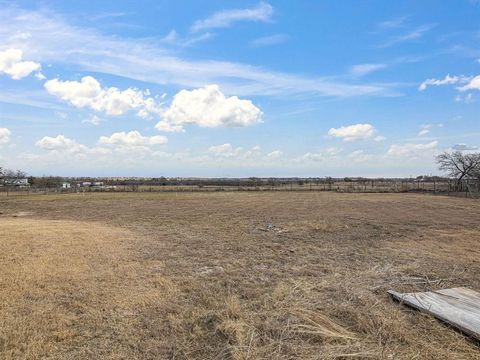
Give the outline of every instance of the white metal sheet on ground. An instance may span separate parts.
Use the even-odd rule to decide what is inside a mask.
[[[461,287],[459,288],[454,288],[428,292],[406,293],[399,293],[393,290],[387,291],[391,296],[401,302],[412,307],[430,314],[439,319],[455,327],[468,335],[480,340],[480,293],[470,289]]]

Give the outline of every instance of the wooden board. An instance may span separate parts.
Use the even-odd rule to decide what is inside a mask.
[[[401,293],[391,290],[387,292],[397,300],[407,305],[419,310],[430,314],[442,321],[447,323],[468,335],[480,340],[480,293],[467,288],[457,288],[445,289],[431,292]]]

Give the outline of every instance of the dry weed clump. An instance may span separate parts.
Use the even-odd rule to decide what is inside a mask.
[[[316,311],[301,309],[295,309],[290,312],[302,322],[292,325],[293,331],[302,334],[306,334],[319,337],[319,338],[327,340],[331,339],[336,340],[351,340],[356,339],[354,334],[324,315]]]

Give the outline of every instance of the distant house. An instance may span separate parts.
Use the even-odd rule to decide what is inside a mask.
[[[5,179],[4,182],[5,185],[13,186],[18,187],[29,187],[30,185],[27,178],[21,178],[19,179]]]
[[[62,188],[65,189],[69,189],[71,188],[71,184],[69,183],[65,183],[67,182],[63,183],[62,184]]]

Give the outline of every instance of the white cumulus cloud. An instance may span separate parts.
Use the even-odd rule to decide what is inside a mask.
[[[331,147],[317,152],[310,152],[306,153],[300,157],[297,161],[320,162],[327,162],[331,161],[338,160],[342,150],[334,147]]]
[[[423,155],[427,152],[431,152],[432,150],[436,150],[439,141],[433,141],[428,143],[420,143],[392,144],[387,152],[387,156],[400,157],[417,157]]]
[[[11,131],[7,128],[0,128],[0,146],[3,145],[4,145],[10,142]]]
[[[219,89],[218,85],[208,85],[208,86],[190,91],[186,90],[181,91],[175,95],[171,105],[163,114],[163,118],[156,126],[157,129],[163,131],[182,131],[185,124],[195,124],[201,127],[243,127],[255,124],[261,122],[262,115],[262,111],[249,100],[240,99],[236,96],[226,97]]]
[[[168,123],[164,121],[161,121],[156,124],[155,128],[160,131],[167,132],[185,132],[185,131],[182,125],[175,125]]]
[[[241,152],[243,149],[240,147],[234,148],[231,144],[227,143],[223,144],[209,147],[208,152],[216,156],[227,157],[231,157],[238,156]]]
[[[283,154],[283,152],[279,150],[274,150],[266,155],[266,158],[269,159],[276,159],[280,158]]]
[[[160,135],[150,137],[141,135],[138,131],[134,130],[129,132],[120,132],[114,133],[110,136],[100,136],[99,143],[103,145],[114,145],[130,147],[141,146],[150,146],[166,144],[169,140],[164,136],[158,136]]]
[[[124,90],[120,90],[115,87],[103,88],[97,79],[91,76],[85,76],[79,81],[64,81],[57,79],[53,79],[45,82],[44,87],[49,93],[58,97],[70,103],[76,107],[81,108],[85,107],[114,116],[121,115],[131,110],[137,110],[137,115],[141,117],[146,117],[151,113],[160,114],[162,110],[161,105],[153,98],[147,96],[151,93],[133,88],[128,88]]]
[[[480,75],[478,75],[473,78],[465,85],[457,88],[459,91],[476,90],[480,90]]]
[[[253,146],[252,148],[246,149],[242,147],[235,147],[229,143],[225,143],[220,145],[210,146],[207,151],[211,158],[209,158],[216,161],[219,160],[226,160],[243,161],[247,162],[249,161],[253,161],[257,163],[267,160],[272,160],[280,158],[283,153],[279,149],[266,154],[262,152],[261,146]]]
[[[61,135],[54,137],[46,136],[37,141],[36,145],[48,152],[49,159],[65,160],[69,158],[64,155],[74,156],[70,159],[88,159],[92,160],[109,155],[110,160],[115,162],[124,161],[128,156],[131,159],[139,159],[147,155],[152,153],[152,146],[164,144],[167,142],[167,138],[163,136],[153,136],[151,137],[143,136],[137,131],[132,131],[127,133],[123,132],[115,133],[110,136],[101,136],[98,142],[100,146],[96,146],[90,147],[79,143],[75,140]]]
[[[17,80],[25,77],[29,75],[33,72],[38,70],[41,68],[41,64],[31,61],[22,61],[23,55],[22,50],[18,49],[8,49],[4,51],[0,51],[0,74],[5,74],[9,75],[12,79]]]
[[[255,21],[266,22],[270,20],[273,13],[273,8],[269,3],[261,2],[256,7],[243,9],[231,9],[218,11],[209,17],[201,20],[198,20],[192,25],[191,30],[195,32],[207,29],[218,28],[224,28],[229,27],[234,23],[240,21]]]
[[[341,138],[345,141],[352,141],[368,139],[374,136],[376,132],[376,130],[374,126],[370,124],[356,124],[348,126],[343,126],[339,128],[332,128],[328,131],[328,135],[334,137]]]
[[[46,136],[41,139],[37,141],[36,145],[45,150],[61,150],[73,152],[81,151],[86,149],[86,147],[78,143],[74,140],[66,137],[63,135],[59,135],[55,137]]]

